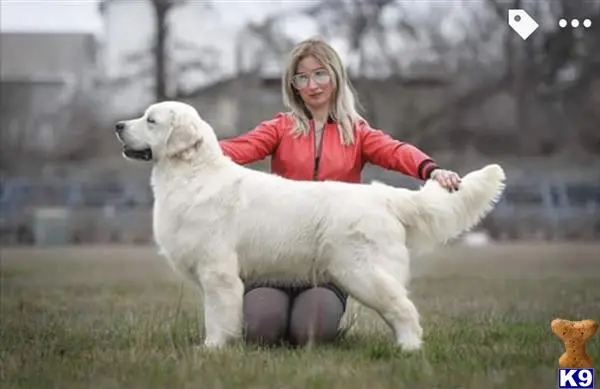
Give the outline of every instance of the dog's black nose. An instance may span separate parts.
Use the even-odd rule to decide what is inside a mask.
[[[125,127],[125,123],[121,122],[117,122],[115,126],[115,130],[117,133],[121,133],[124,129]]]

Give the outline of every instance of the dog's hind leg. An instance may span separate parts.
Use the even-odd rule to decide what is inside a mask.
[[[345,268],[332,264],[329,273],[346,291],[362,304],[377,312],[393,331],[397,344],[407,351],[412,351],[420,349],[422,342],[422,328],[419,322],[419,315],[415,306],[408,297],[408,293],[404,285],[404,279],[406,275],[402,268],[408,260],[400,262],[396,259],[382,258],[380,252],[377,258],[361,253],[365,257],[357,257],[354,252],[355,259],[350,268],[347,267],[348,261],[339,262],[346,264]]]
[[[235,255],[231,255],[228,259],[223,257],[210,261],[208,266],[205,262],[197,267],[198,280],[202,289],[204,298],[205,348],[217,348],[225,345],[228,341],[240,337],[242,328],[243,284],[237,272],[237,261]]]

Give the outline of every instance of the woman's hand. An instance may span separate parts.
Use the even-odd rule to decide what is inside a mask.
[[[461,180],[459,175],[455,172],[449,170],[441,169],[435,169],[431,174],[430,178],[438,182],[444,188],[451,192],[458,190]]]

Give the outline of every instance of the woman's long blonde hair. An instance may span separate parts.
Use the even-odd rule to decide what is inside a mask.
[[[293,133],[297,135],[306,135],[309,131],[309,118],[307,109],[299,94],[292,85],[292,79],[296,73],[299,62],[308,56],[313,56],[325,67],[331,76],[333,87],[332,102],[330,117],[338,123],[338,131],[342,144],[347,145],[354,143],[354,125],[363,118],[357,113],[355,94],[346,71],[338,54],[330,45],[320,39],[308,39],[297,44],[290,53],[282,78],[282,85],[283,103],[290,110],[295,122]]]

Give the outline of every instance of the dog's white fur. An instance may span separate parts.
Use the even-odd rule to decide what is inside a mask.
[[[503,191],[505,175],[500,165],[490,165],[464,176],[459,191],[450,193],[434,181],[429,181],[418,191],[396,188],[379,183],[367,184],[296,181],[239,166],[223,154],[214,131],[191,106],[177,102],[163,102],[150,106],[141,118],[127,121],[119,138],[123,144],[133,149],[152,149],[154,165],[151,180],[155,198],[153,220],[154,238],[162,252],[177,270],[190,277],[201,289],[204,296],[206,347],[220,347],[241,334],[242,323],[243,279],[252,280],[303,282],[335,281],[359,302],[379,313],[394,333],[396,342],[407,350],[419,349],[423,340],[417,309],[409,299],[406,287],[409,277],[409,252],[422,251],[443,243],[476,225],[491,209]]]

